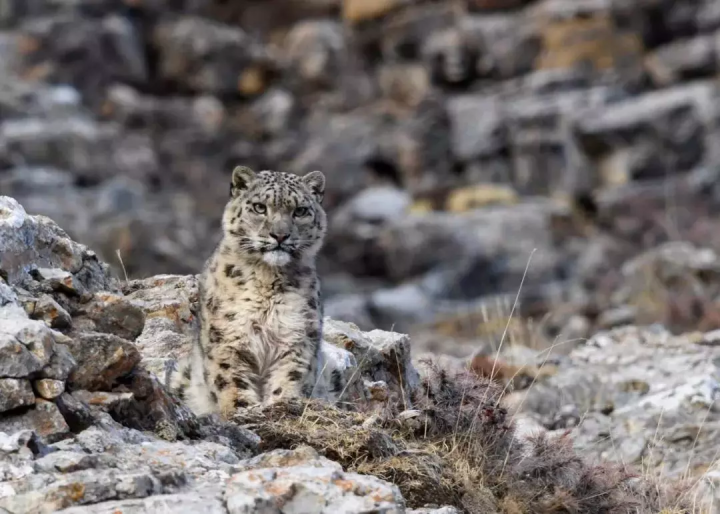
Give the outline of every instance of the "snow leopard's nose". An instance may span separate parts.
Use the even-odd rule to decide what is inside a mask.
[[[290,234],[284,233],[270,233],[270,236],[279,244],[281,244],[288,239],[289,235]]]

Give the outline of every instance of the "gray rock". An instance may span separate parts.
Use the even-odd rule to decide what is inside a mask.
[[[597,326],[601,329],[609,329],[624,325],[632,324],[637,318],[637,308],[631,305],[626,305],[604,311],[599,317],[597,321]]]
[[[478,42],[472,40],[465,35],[459,26],[451,26],[442,30],[438,30],[431,34],[423,44],[422,49],[422,55],[427,67],[431,70],[433,78],[438,82],[455,86],[461,86],[470,82],[478,75],[477,62],[479,47]]]
[[[54,332],[47,328],[44,323],[28,320],[19,319],[15,324],[10,321],[6,321],[3,325],[3,332],[9,333],[13,331],[16,339],[26,347],[33,356],[44,366],[50,363],[55,347],[55,339]]]
[[[100,390],[111,390],[114,383],[117,379],[126,375],[140,362],[141,358],[140,354],[130,342],[114,335],[97,333],[84,333],[75,335],[67,345],[78,366],[71,373],[68,380],[69,386],[75,389]]]
[[[111,178],[113,174],[121,172],[135,177],[152,172],[152,149],[145,148],[140,152],[141,156],[149,151],[151,156],[149,164],[142,161],[147,159],[129,159],[138,155],[138,148],[130,155],[131,148],[128,144],[127,138],[116,125],[96,122],[87,111],[49,118],[37,117],[7,120],[0,126],[0,130],[6,139],[9,154],[22,154],[25,158],[22,162],[23,166],[14,174],[27,175],[31,173],[36,177],[21,177],[16,187],[37,182],[38,174],[37,168],[52,168],[63,170],[73,170],[71,176],[93,181]],[[75,190],[62,184],[63,180],[55,171],[53,180],[34,193],[41,193],[53,183],[61,182],[58,193],[65,193],[66,201],[72,198]],[[62,147],[67,151],[58,153],[57,147]],[[120,148],[125,154],[115,154]],[[107,162],[108,156],[112,156],[114,160]],[[129,140],[137,143],[137,137]],[[43,212],[50,206],[46,206],[39,212]],[[107,159],[103,167],[103,159]],[[40,172],[40,176],[48,174]]]
[[[455,279],[433,287],[437,290],[445,287],[445,292],[436,292],[444,297],[461,296],[476,298],[483,294],[516,291],[531,255],[536,250],[526,279],[531,283],[535,274],[546,278],[555,274],[559,256],[554,250],[550,228],[552,217],[559,209],[553,203],[538,200],[514,206],[497,206],[464,213],[432,213],[401,218],[381,229],[377,235],[375,242],[384,257],[387,275],[397,281],[406,280],[435,269],[444,269],[446,276]]]
[[[142,333],[145,322],[145,312],[139,307],[120,295],[105,293],[96,293],[90,301],[81,305],[75,315],[76,323],[90,322],[89,330],[115,335],[130,341],[134,341]]]
[[[161,358],[149,357],[147,358],[143,358],[141,362],[143,368],[152,374],[166,387],[170,387],[172,374],[177,370],[179,365],[177,360],[170,358]]]
[[[139,122],[146,124],[155,123],[175,127],[181,127],[185,130],[193,130],[208,134],[217,134],[222,127],[222,121],[224,116],[222,104],[212,96],[204,96],[194,99],[160,97],[142,94],[126,84],[116,84],[109,88],[107,95],[108,106],[112,111],[112,118],[125,126],[130,126],[134,123]]]
[[[63,329],[70,328],[72,324],[72,319],[69,313],[49,295],[43,295],[36,300],[31,300],[24,303],[24,307],[31,319],[40,320],[44,322],[47,326],[56,329]]]
[[[415,323],[421,320],[430,321],[435,315],[438,304],[433,301],[433,294],[424,287],[422,283],[405,283],[393,288],[381,289],[374,292],[368,302],[371,311],[375,314],[374,319],[381,327],[394,326],[401,330],[405,330],[409,328]]]
[[[501,12],[499,13],[484,13],[465,16],[460,19],[460,26],[466,38],[467,44],[480,56],[476,61],[477,73],[481,76],[489,76],[507,79],[526,74],[534,69],[536,60],[542,49],[539,40],[535,23],[529,23],[526,17]]]
[[[50,119],[77,115],[82,109],[82,99],[80,93],[70,85],[56,85],[18,80],[11,85],[5,84],[6,88],[2,97],[2,103],[9,111],[12,118],[32,116],[38,116]],[[51,179],[44,187],[51,187],[58,184]],[[16,74],[20,70],[16,68],[12,74]]]
[[[37,472],[51,473],[55,472],[68,473],[94,468],[100,464],[100,460],[97,455],[90,455],[80,452],[76,452],[59,450],[40,458],[35,461],[34,466]]]
[[[35,399],[29,380],[6,378],[0,380],[0,412],[8,411],[15,408],[35,404]]]
[[[6,171],[0,179],[0,188],[20,202],[28,213],[44,215],[49,217],[68,230],[76,232],[79,225],[87,226],[84,214],[77,207],[85,208],[86,204],[82,190],[75,189],[74,185],[75,177],[71,171],[64,170],[49,166],[40,166],[26,165],[15,167]],[[58,199],[58,203],[52,204],[47,201],[49,195],[53,195]],[[70,205],[74,206],[73,210]]]
[[[66,392],[65,392],[55,399],[58,408],[69,427],[73,433],[79,433],[98,423],[97,417],[90,407]]]
[[[371,172],[370,178],[381,183],[400,184],[414,196],[434,192],[453,185],[452,162],[451,124],[444,100],[440,95],[429,92],[421,96],[410,117],[400,117],[397,125],[388,125],[389,133],[378,132],[377,137],[379,146],[376,156],[370,159],[367,164]],[[412,73],[406,73],[408,81],[412,79]],[[413,102],[412,98],[404,101]]]
[[[55,339],[52,331],[42,322],[28,319],[22,309],[18,308],[14,313],[7,313],[9,317],[0,323],[0,377],[27,377],[39,371],[50,363],[55,350]]]
[[[67,379],[72,371],[77,367],[77,363],[69,349],[65,344],[55,344],[55,350],[47,366],[42,369],[39,374],[42,378],[63,381]]]
[[[315,449],[301,444],[298,448],[291,450],[280,449],[271,451],[242,461],[237,468],[238,471],[249,471],[261,469],[291,467],[305,465],[320,467],[327,467],[339,470],[343,470],[339,464],[319,455]]]
[[[257,512],[308,512],[349,514],[368,511],[383,513],[400,513],[405,511],[405,503],[397,487],[374,477],[343,472],[338,464],[318,456],[309,459],[305,456],[298,460],[286,452],[278,459],[273,451],[248,465],[249,470],[233,475],[228,482],[224,497],[227,509],[232,514],[249,514]],[[284,505],[281,511],[277,506],[281,498]],[[279,460],[283,463],[278,467],[275,460]]]
[[[650,323],[656,320],[664,322],[670,330],[679,333],[684,329],[703,328],[701,323],[712,316],[705,308],[691,307],[698,304],[702,305],[708,298],[716,298],[720,293],[720,257],[713,249],[700,247],[684,242],[674,242],[664,244],[640,254],[626,262],[621,269],[622,283],[610,297],[611,311],[606,311],[604,318],[614,311],[630,311],[632,315],[631,321],[640,324]]]
[[[583,152],[578,146],[571,121],[585,118],[581,113],[595,109],[602,109],[626,97],[621,88],[596,86],[579,90],[561,91],[538,94],[524,92],[505,98],[507,117],[508,146],[512,159],[511,164],[513,185],[518,191],[528,194],[537,194],[551,196],[559,191],[570,193],[582,192],[594,187],[598,181],[598,171],[587,163],[589,152]]]
[[[20,430],[32,430],[41,438],[45,441],[50,442],[56,441],[68,435],[69,428],[55,404],[38,398],[35,403],[35,407],[26,412],[22,413],[7,415],[0,419],[0,432],[13,433]]]
[[[71,273],[60,269],[48,268],[37,268],[30,273],[35,279],[46,285],[53,291],[61,293],[70,296],[79,296],[83,292],[82,287],[77,282]]]
[[[22,344],[9,334],[0,333],[0,376],[7,377],[27,377],[43,368],[43,363]]]
[[[408,406],[413,405],[410,398],[412,391],[419,385],[419,376],[412,364],[410,357],[410,341],[408,335],[376,330],[364,334],[354,325],[325,318],[323,338],[329,343],[339,348],[350,352],[357,363],[358,377],[371,382],[381,381],[387,384],[390,395],[394,401]],[[354,388],[348,387],[347,396],[343,396],[343,401],[354,401]],[[367,391],[364,398],[371,398],[371,394]]]
[[[111,420],[101,421],[102,427],[91,427],[81,433],[51,445],[33,461],[30,453],[30,467],[19,457],[15,458],[17,472],[24,473],[12,482],[13,495],[0,498],[0,507],[13,512],[53,512],[66,508],[79,512],[116,512],[108,509],[127,508],[132,512],[154,512],[153,508],[165,505],[176,505],[184,498],[188,505],[196,505],[200,499],[206,500],[210,506],[217,504],[222,495],[221,484],[240,468],[241,461],[233,450],[219,444],[203,441],[192,444],[164,442],[118,425]],[[0,451],[22,452],[32,434],[28,432],[20,432],[12,437],[0,435]]]
[[[142,498],[163,492],[163,486],[159,478],[148,472],[135,472],[123,473],[111,472],[99,473],[95,470],[83,470],[61,477],[46,488],[40,490],[24,492],[10,497],[0,499],[0,506],[12,512],[45,513],[51,513],[78,503],[93,504],[108,500],[127,498]]]
[[[144,311],[146,319],[143,331],[134,343],[144,358],[173,358],[178,360],[186,356],[191,347],[192,341],[198,334],[198,327],[196,313],[198,298],[197,278],[193,276],[159,275],[150,279],[133,281],[125,287],[127,299]]]
[[[338,210],[332,220],[333,225],[342,225],[346,223],[355,225],[362,222],[375,224],[388,222],[403,216],[411,206],[411,196],[405,191],[396,187],[386,186],[368,187],[356,195]]]
[[[658,326],[644,328],[630,326],[598,333],[585,344],[573,350],[556,374],[538,382],[527,392],[523,409],[551,429],[566,430],[566,426],[558,422],[563,412],[575,411],[582,422],[572,430],[575,447],[585,455],[627,464],[640,463],[649,470],[662,468],[665,477],[674,477],[684,474],[688,468],[701,470],[715,459],[714,427],[720,422],[715,404],[720,393],[716,363],[720,361],[720,349],[702,344],[703,336],[675,336]],[[688,456],[686,445],[692,446],[693,450]]]
[[[104,290],[111,292],[116,290],[115,285],[108,272],[107,266],[100,264],[94,254],[89,253],[85,247],[71,240],[63,230],[50,220],[41,216],[28,216],[25,211],[14,199],[7,197],[0,197],[0,268],[7,274],[10,285],[29,280],[29,271],[38,268],[60,269],[73,274],[88,292]],[[28,245],[28,241],[37,241],[35,245]]]
[[[720,14],[715,3],[711,0],[699,0],[693,4],[692,8],[688,9],[686,5],[681,6],[673,3],[661,4],[662,8],[657,12],[655,2],[640,2],[636,4],[627,4],[621,1],[614,1],[610,4],[614,12],[619,15],[633,15],[643,21],[649,21],[654,15],[656,24],[651,24],[645,29],[647,32],[646,37],[655,38],[663,31],[665,38],[679,39],[691,34],[716,30],[720,25]],[[658,28],[661,23],[664,29]]]
[[[128,391],[118,395],[113,392],[114,399],[108,401],[113,403],[107,405],[114,418],[119,420],[126,426],[141,430],[152,431],[167,440],[174,440],[180,437],[187,437],[196,434],[199,429],[199,423],[189,408],[170,395],[155,376],[142,369],[137,369],[123,379],[122,391]]]
[[[527,277],[528,283],[545,282],[560,272],[562,257],[555,247],[551,226],[554,217],[564,209],[548,201],[538,199],[511,206],[497,206],[457,213],[435,212],[397,217],[384,224],[358,223],[356,232],[344,229],[335,231],[336,240],[331,250],[335,264],[360,276],[381,274],[398,284],[397,290],[419,286],[409,280],[417,279],[426,274],[427,283],[420,286],[438,303],[444,300],[478,298],[484,295],[506,292],[515,293],[532,254],[532,261]],[[419,312],[417,316],[427,320],[427,312]]]
[[[32,473],[32,467],[28,464],[22,462],[16,463],[10,463],[4,460],[0,465],[0,480],[3,480],[3,491],[4,495],[9,495],[13,493],[12,485],[8,485],[10,481],[20,480],[26,477]]]
[[[19,312],[17,308],[18,296],[14,290],[4,280],[0,280],[0,317],[4,318],[8,318],[12,316],[18,316]]]
[[[271,89],[252,103],[250,110],[254,121],[258,126],[258,130],[263,134],[278,136],[282,134],[285,129],[291,122],[292,116],[296,110],[296,102],[294,97],[286,91],[279,89]]]
[[[705,333],[702,337],[697,343],[710,346],[716,346],[720,345],[720,330],[713,330],[713,331]]]

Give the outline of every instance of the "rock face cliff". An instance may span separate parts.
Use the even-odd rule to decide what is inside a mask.
[[[14,199],[0,196],[0,511],[14,514],[54,512],[156,512],[160,510],[230,513],[480,513],[557,512],[558,506],[579,512],[693,512],[713,499],[716,474],[712,437],[716,423],[716,333],[675,337],[661,330],[631,328],[599,335],[555,364],[555,373],[531,373],[533,387],[507,395],[515,386],[499,384],[442,359],[412,358],[409,336],[377,330],[363,332],[355,325],[327,318],[324,347],[327,368],[346,374],[350,382],[340,402],[325,399],[322,379],[312,400],[268,408],[239,410],[232,423],[194,415],[165,389],[167,378],[196,335],[197,284],[195,276],[163,275],[136,281],[117,280],[95,253],[72,239],[49,218],[28,215]],[[670,479],[655,482],[653,468],[666,466]],[[636,476],[633,464],[643,465],[644,473]],[[518,354],[516,348],[503,355],[506,360]]]

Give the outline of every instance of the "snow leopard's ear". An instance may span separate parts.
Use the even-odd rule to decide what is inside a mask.
[[[256,174],[252,169],[244,166],[238,166],[233,169],[232,175],[230,192],[232,197],[237,197],[242,191],[246,189],[251,181],[255,178]]]
[[[324,174],[320,171],[312,171],[301,178],[305,184],[311,191],[315,198],[318,202],[322,202],[324,197],[325,187],[325,178]]]

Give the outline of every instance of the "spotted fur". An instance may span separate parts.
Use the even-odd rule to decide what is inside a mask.
[[[282,399],[311,395],[318,375],[318,362],[322,332],[322,306],[319,281],[316,273],[315,259],[323,241],[327,225],[326,215],[321,205],[325,181],[323,173],[315,171],[303,176],[271,171],[256,172],[244,167],[237,167],[232,175],[231,196],[223,215],[223,239],[205,266],[200,282],[201,335],[185,368],[190,369],[191,379],[187,379],[188,372],[181,368],[173,385],[175,391],[182,394],[196,414],[218,413],[224,418],[230,417],[237,408],[260,404],[266,405]]]

